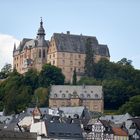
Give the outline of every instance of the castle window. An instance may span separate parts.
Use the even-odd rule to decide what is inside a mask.
[[[65,60],[62,60],[62,63],[65,64]]]
[[[79,58],[81,58],[81,55],[79,53]]]
[[[80,66],[81,64],[80,60],[79,62],[78,62]]]
[[[55,57],[55,54],[53,54],[53,57]]]
[[[43,58],[47,57],[45,55],[45,48],[43,51]]]
[[[56,92],[54,95],[55,99],[57,96]]]
[[[51,58],[51,54],[49,57]]]
[[[62,98],[65,98],[65,94],[62,94]]]
[[[39,49],[39,58],[41,58],[41,49]]]
[[[70,54],[70,57],[73,57],[73,54]]]
[[[53,64],[54,66],[55,62],[53,59]]]

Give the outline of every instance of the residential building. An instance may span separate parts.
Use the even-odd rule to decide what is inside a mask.
[[[94,50],[94,61],[97,62],[102,58],[105,58],[109,60],[110,58],[109,50],[107,45],[99,44],[97,39],[93,36],[79,35],[70,34],[68,30],[66,34],[62,33],[54,33],[50,40],[51,41],[45,40],[45,31],[44,29],[42,20],[41,19],[39,30],[38,28],[37,36],[35,39],[25,38],[21,41],[19,46],[16,48],[15,44],[14,46],[13,55],[13,64],[14,68],[16,68],[18,72],[23,74],[24,73],[28,71],[28,69],[33,68],[37,69],[39,71],[41,70],[43,65],[47,63],[50,63],[62,69],[62,71],[66,78],[66,82],[71,82],[74,69],[76,69],[77,75],[79,79],[83,74],[84,72],[85,59],[86,53],[85,55],[86,46],[86,42],[89,37],[91,40],[92,46]]]
[[[103,112],[104,105],[103,96],[102,86],[86,86],[84,85],[80,86],[68,85],[52,85],[51,88],[49,100],[49,107],[58,107],[79,106],[84,106],[90,110],[91,111]]]
[[[114,140],[129,140],[129,136],[128,136],[127,132],[120,128],[116,128],[114,127],[112,128],[114,135]]]
[[[104,120],[94,119],[93,119],[91,120],[90,120],[86,129],[85,130],[87,133],[87,140],[114,140],[114,135],[112,129],[112,127],[108,124],[110,123]]]

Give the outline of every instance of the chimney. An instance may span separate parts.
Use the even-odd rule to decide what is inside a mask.
[[[67,35],[70,35],[70,31],[67,31]]]

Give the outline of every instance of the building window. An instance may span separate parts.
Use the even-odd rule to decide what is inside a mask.
[[[81,58],[81,55],[79,53],[79,58]]]
[[[80,66],[81,64],[80,60],[79,62],[78,62]]]
[[[62,64],[64,65],[65,64],[65,60],[62,60]]]
[[[43,51],[43,58],[47,57],[45,55],[45,48]]]
[[[55,64],[55,60],[53,60],[53,66]]]
[[[71,71],[73,71],[73,68],[70,68]]]
[[[79,74],[80,73],[80,69],[78,69]]]
[[[62,57],[65,57],[65,53],[61,54],[64,56]]]
[[[62,94],[62,98],[65,98],[65,94]]]
[[[70,64],[73,65],[73,61],[70,61]]]
[[[68,93],[68,90],[66,90],[66,93]]]
[[[61,93],[62,91],[63,90],[58,91]]]
[[[93,93],[93,91],[90,92]]]
[[[70,57],[73,57],[73,54],[70,54]]]
[[[53,54],[53,57],[55,57],[55,54]]]
[[[41,49],[39,49],[39,58],[41,58]]]
[[[51,58],[51,55],[48,57]]]

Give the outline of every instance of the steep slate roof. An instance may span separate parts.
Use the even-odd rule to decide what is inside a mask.
[[[133,118],[129,120],[131,120],[135,123],[136,127],[140,130],[140,117],[138,118]]]
[[[74,123],[68,124],[69,123],[64,123],[50,122],[46,121],[45,123],[48,136],[48,137],[52,138],[50,137],[55,138],[67,138],[65,139],[69,138],[82,139],[83,139],[82,132],[82,130],[79,124]]]
[[[24,38],[23,39],[20,43],[17,49],[16,50],[16,51],[20,51],[20,52],[24,50],[26,48],[32,47],[31,48],[35,47],[39,47],[41,46],[38,46],[38,40],[34,39]],[[43,46],[42,47],[48,47],[49,41],[48,40],[44,40],[43,42]]]
[[[67,99],[72,98],[69,96],[74,95],[75,92],[77,94],[79,98],[86,99],[102,99],[103,95],[102,86],[82,86],[66,85],[52,85],[51,88],[50,97],[51,99],[55,98],[63,98]],[[65,97],[63,97],[64,95],[65,93]],[[56,96],[57,94],[57,97]]]
[[[60,33],[54,33],[53,35],[58,51],[63,52],[79,53],[83,53],[84,55],[85,51],[85,47],[86,41],[89,37],[91,39],[92,45],[96,55],[97,54],[104,56],[110,57],[109,50],[107,46],[108,45],[104,45],[98,44],[98,39],[97,41],[96,37],[91,36],[79,35],[68,34]]]

